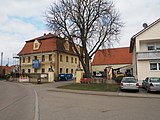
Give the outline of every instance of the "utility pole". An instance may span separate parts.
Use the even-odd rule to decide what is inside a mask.
[[[9,65],[9,57],[8,59],[8,67]]]
[[[1,52],[1,67],[3,64],[3,52]]]

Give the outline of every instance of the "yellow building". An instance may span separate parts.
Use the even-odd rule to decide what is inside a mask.
[[[79,60],[76,54],[73,46],[69,41],[62,38],[56,36],[50,33],[48,34],[44,34],[43,36],[27,41],[22,49],[18,54],[20,58],[20,71],[23,75],[23,73],[30,74],[48,74],[48,72],[53,70],[54,71],[55,81],[58,80],[58,74],[62,73],[66,74],[66,73],[70,74],[69,73],[75,74],[75,71],[77,67],[80,63],[79,64]]]

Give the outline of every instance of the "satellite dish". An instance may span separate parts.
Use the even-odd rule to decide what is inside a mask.
[[[143,23],[143,27],[146,28],[148,27],[148,24],[147,23]]]

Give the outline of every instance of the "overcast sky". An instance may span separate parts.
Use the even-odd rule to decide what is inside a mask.
[[[52,2],[57,1],[55,0],[0,0],[0,52],[3,52],[4,55],[3,64],[4,65],[8,63],[8,57],[9,59],[9,64],[13,64],[13,54],[17,54],[22,48],[25,43],[25,41],[42,35],[45,33],[49,33],[46,26],[45,25],[45,21],[44,14],[47,9]],[[160,0],[113,0],[118,11],[120,12],[122,21],[125,23],[123,30],[122,30],[120,42],[119,44],[115,44],[115,47],[129,47],[130,38],[136,33],[142,29],[142,24],[145,23],[149,24],[153,22],[159,18],[160,16]]]

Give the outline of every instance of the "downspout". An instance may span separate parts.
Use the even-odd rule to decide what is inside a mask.
[[[57,76],[56,77],[58,82],[58,80],[59,68],[59,52],[57,50]]]

